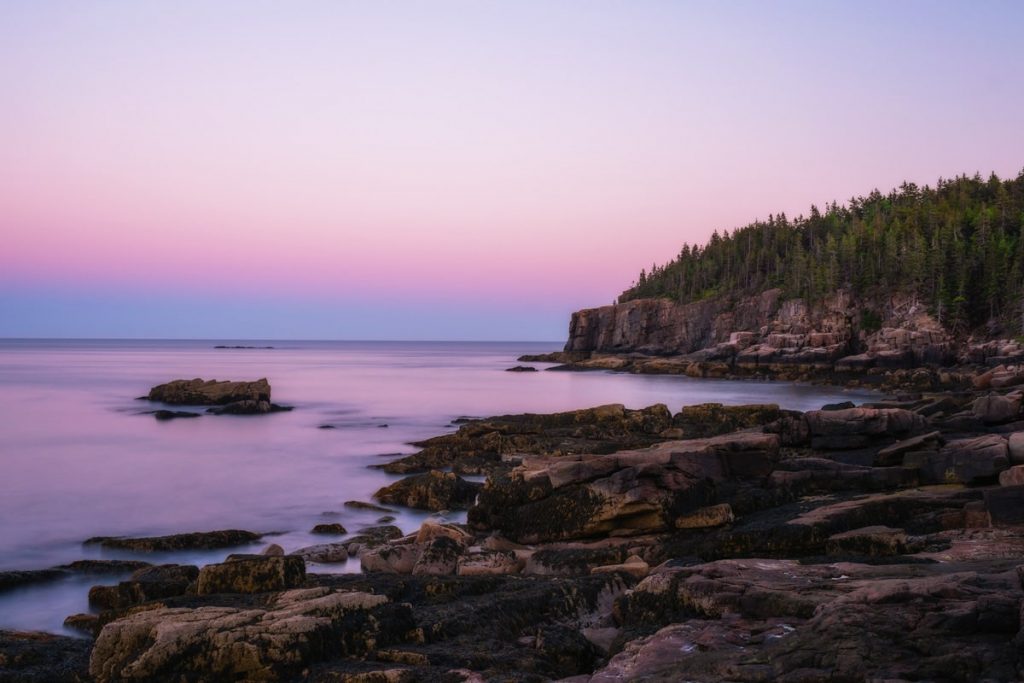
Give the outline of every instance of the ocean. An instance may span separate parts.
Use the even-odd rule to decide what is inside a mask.
[[[316,523],[340,522],[351,532],[375,523],[380,513],[345,508],[345,500],[371,500],[372,492],[398,478],[367,467],[416,450],[408,443],[455,430],[454,419],[523,412],[554,412],[619,402],[632,409],[663,402],[674,412],[684,405],[708,402],[735,404],[768,402],[802,411],[840,400],[866,401],[875,394],[819,386],[598,372],[504,372],[522,354],[557,350],[561,343],[371,342],[240,340],[139,341],[135,340],[7,340],[0,340],[0,570],[45,568],[86,558],[128,558],[201,564],[222,561],[226,550],[143,555],[101,549],[81,542],[93,536],[144,536],[235,528],[274,534],[244,551],[257,551],[272,541],[288,551],[332,539],[308,533]],[[143,412],[155,406],[139,399],[154,385],[174,379],[195,377],[238,380],[269,378],[275,402],[295,407],[294,411],[257,416],[218,416],[160,421]],[[0,628],[63,631],[63,617],[88,610],[86,596],[89,585],[115,582],[119,577],[79,577],[0,592]],[[407,532],[416,529],[429,514],[402,510],[394,523]],[[311,571],[359,571],[358,559],[345,564],[311,567]],[[274,348],[216,349],[215,345],[243,345]]]

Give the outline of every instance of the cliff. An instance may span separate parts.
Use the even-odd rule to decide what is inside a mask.
[[[922,366],[948,366],[960,363],[1014,363],[1024,361],[1024,347],[1017,341],[1009,340],[982,342],[955,339],[913,296],[893,294],[881,299],[863,300],[847,290],[838,290],[814,303],[798,298],[784,299],[780,289],[770,289],[761,294],[733,301],[718,297],[683,305],[668,299],[636,299],[613,305],[578,311],[572,315],[565,351],[593,367],[612,367],[603,354],[680,357],[705,364],[686,373],[707,376],[708,363],[717,364],[713,376],[761,370],[772,372],[791,367],[836,371],[861,371],[876,368],[912,368]],[[643,372],[682,371],[676,364],[647,363]]]

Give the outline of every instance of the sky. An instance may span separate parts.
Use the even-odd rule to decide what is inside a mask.
[[[0,337],[564,340],[572,310],[611,303],[645,266],[670,259],[681,246],[783,211],[792,217],[826,202],[965,173],[1016,177],[1024,165],[1024,3],[1009,1],[796,2],[520,1],[146,1],[0,2]]]

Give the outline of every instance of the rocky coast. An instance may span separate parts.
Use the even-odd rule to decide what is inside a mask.
[[[547,370],[602,370],[708,378],[805,380],[883,389],[889,397],[866,403],[836,403],[801,413],[772,404],[627,407],[615,404],[552,414],[519,414],[459,419],[455,431],[414,443],[415,452],[372,466],[397,478],[366,501],[348,501],[346,508],[380,516],[376,525],[315,524],[316,544],[286,551],[266,534],[234,529],[145,538],[96,537],[85,543],[132,553],[138,560],[100,561],[0,574],[0,591],[81,574],[97,578],[88,595],[91,612],[69,616],[65,624],[86,638],[15,632],[0,633],[0,681],[167,681],[243,680],[385,682],[448,681],[794,681],[1011,681],[1024,676],[1024,390],[1024,346],[1016,339],[956,339],[914,302],[896,297],[874,318],[842,291],[811,307],[773,291],[726,306],[715,300],[682,305],[665,300],[641,300],[575,313],[564,351],[519,360],[556,364]],[[268,380],[239,382],[193,379],[157,385],[144,399],[164,405],[157,418],[200,414],[175,408],[201,405],[214,414],[260,414],[285,409],[271,402]],[[160,563],[160,552],[223,549],[223,561],[203,566]],[[391,524],[399,506],[435,514],[412,533]],[[361,573],[318,573],[323,567],[356,560]],[[452,511],[463,511],[465,523],[452,523]]]
[[[468,509],[467,524],[453,524],[438,516],[407,536],[395,526],[321,528],[325,543],[287,553],[251,532],[233,530],[145,539],[89,539],[140,553],[183,547],[244,548],[207,567],[142,563],[118,568],[125,580],[97,585],[89,593],[93,613],[68,617],[87,639],[8,631],[0,635],[0,681],[169,681],[240,680],[321,681],[677,681],[1011,681],[1023,675],[1021,612],[1024,600],[1024,395],[1012,386],[996,386],[987,370],[957,390],[904,392],[898,399],[796,412],[770,405],[627,408],[612,404],[564,413],[507,415],[464,421],[455,432],[417,443],[417,452],[380,466],[404,478],[376,492],[377,503],[351,501],[352,507],[386,512],[402,505],[437,511]],[[357,557],[360,574],[317,574],[316,566]],[[0,578],[4,586],[51,579],[68,567]]]

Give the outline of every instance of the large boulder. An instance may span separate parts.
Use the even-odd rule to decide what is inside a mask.
[[[922,483],[937,484],[994,484],[1001,472],[1009,467],[1007,440],[1002,436],[993,434],[950,441],[938,452],[911,452],[904,455],[904,466],[919,469]]]
[[[176,683],[180,681],[225,680],[271,681],[290,678],[312,663],[333,656],[359,656],[371,649],[384,625],[373,614],[388,602],[387,597],[359,592],[335,592],[327,587],[283,592],[264,607],[255,608],[212,606],[194,608],[159,608],[137,612],[105,625],[96,640],[90,660],[89,673],[99,683],[112,683],[118,681],[152,681],[156,683]],[[398,607],[390,617],[404,622],[398,626],[412,628],[412,622],[407,608]]]
[[[472,504],[481,485],[476,483],[468,482],[451,472],[446,473],[434,470],[424,474],[407,477],[376,492],[373,497],[384,503],[401,505],[412,508],[436,511],[468,508]]]
[[[208,565],[201,569],[198,576],[196,590],[198,595],[222,593],[258,593],[284,590],[301,586],[306,578],[305,562],[301,556],[245,556],[225,563]]]
[[[176,380],[153,387],[147,396],[148,400],[177,405],[224,405],[241,401],[270,402],[271,388],[266,377],[255,381],[229,381],[207,380],[197,378],[189,380]]]

